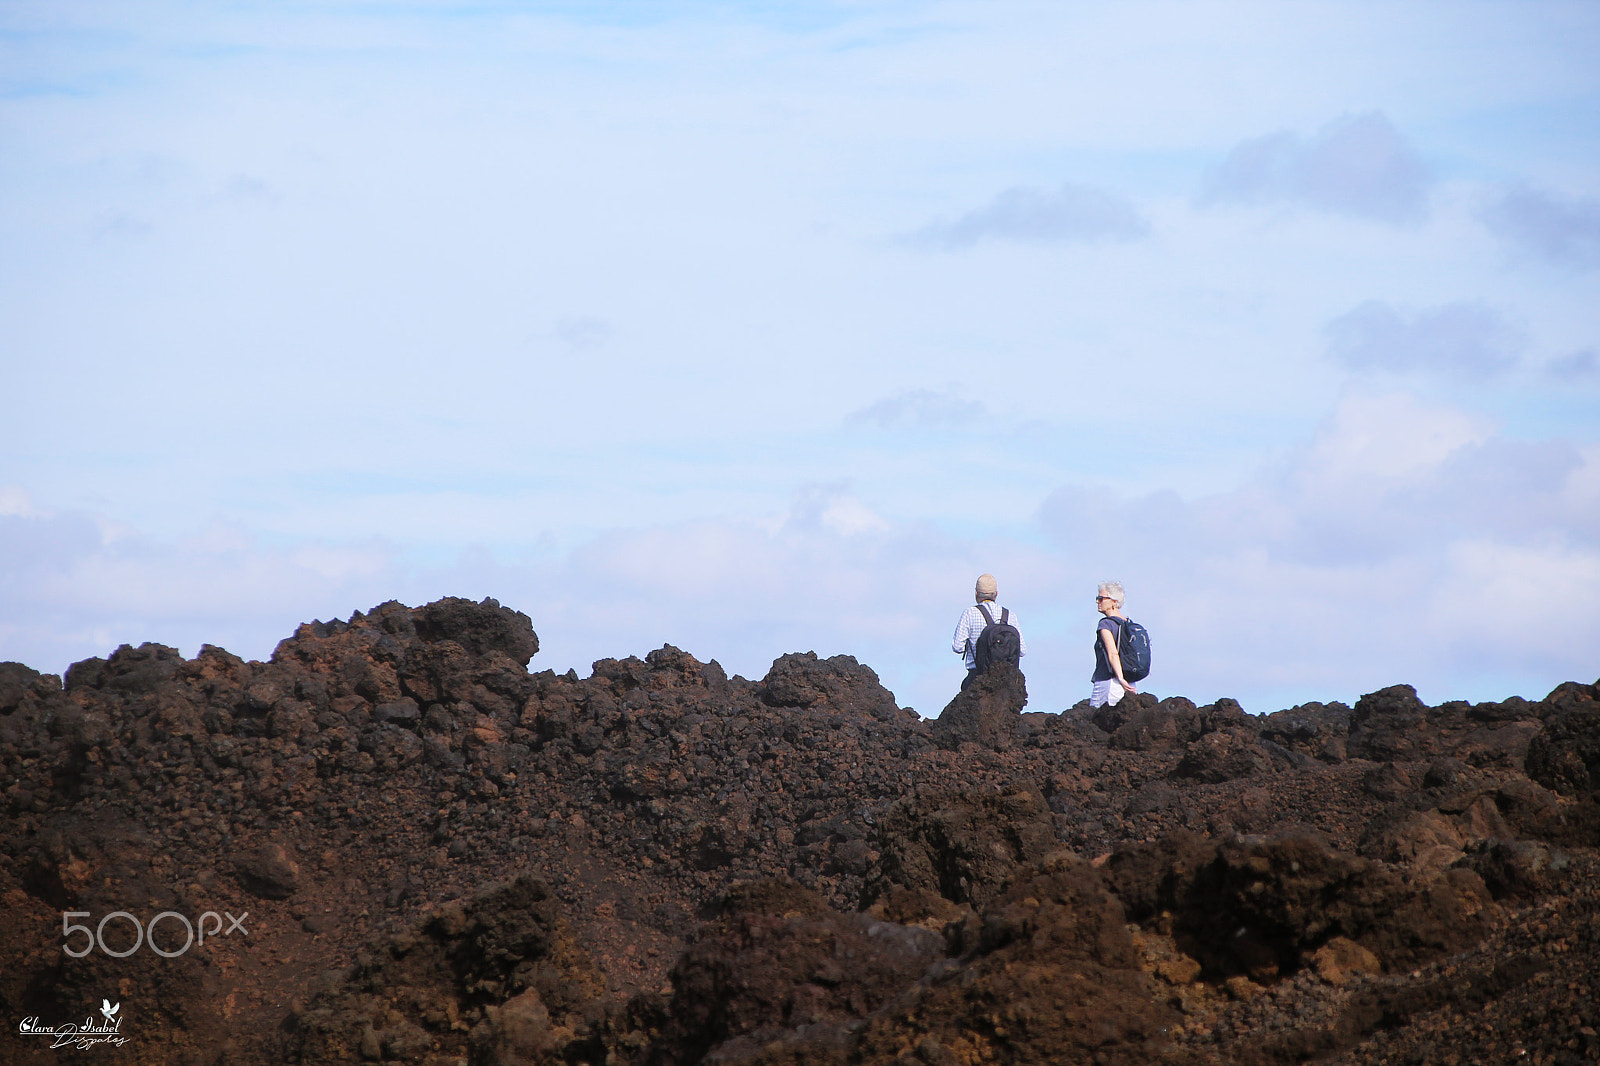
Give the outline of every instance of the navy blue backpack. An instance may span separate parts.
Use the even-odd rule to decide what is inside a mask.
[[[1120,622],[1117,649],[1120,656],[1124,680],[1135,682],[1144,680],[1150,672],[1151,655],[1148,631],[1143,626],[1129,619],[1124,619]]]

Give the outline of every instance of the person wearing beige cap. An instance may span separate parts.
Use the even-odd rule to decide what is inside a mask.
[[[997,603],[997,582],[992,574],[985,573],[978,577],[974,591],[975,605],[965,609],[957,623],[952,642],[952,651],[963,655],[968,674],[960,686],[963,692],[987,663],[980,663],[980,641],[986,628],[1003,629],[1010,626],[1015,635],[1015,656],[1019,658],[1026,653],[1026,644],[1021,635],[1015,614]],[[1007,633],[991,634],[991,639],[1003,648]]]

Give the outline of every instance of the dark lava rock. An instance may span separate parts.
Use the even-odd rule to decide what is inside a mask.
[[[1533,780],[1564,795],[1579,796],[1600,791],[1600,701],[1594,697],[1598,684],[1588,693],[1563,687],[1551,695],[1561,708],[1545,719],[1543,731],[1530,741],[1526,758],[1527,773]]]
[[[1114,748],[1132,751],[1156,751],[1174,750],[1200,735],[1195,725],[1198,710],[1191,701],[1183,697],[1170,697],[1150,706],[1140,705],[1123,715],[1098,716],[1095,721],[1103,729],[1121,719],[1110,731],[1109,745]],[[1127,702],[1123,699],[1117,706]]]
[[[1361,697],[1351,713],[1348,750],[1351,757],[1382,761],[1418,758],[1428,753],[1418,747],[1427,740],[1422,727],[1426,721],[1426,708],[1417,697],[1414,688],[1408,685],[1395,685]]]
[[[809,708],[821,705],[855,708],[883,721],[892,722],[906,720],[892,693],[882,686],[875,672],[848,655],[838,655],[820,661],[814,652],[786,654],[776,659],[762,682],[761,699],[770,706]]]
[[[1084,715],[1101,731],[1108,734],[1113,733],[1139,711],[1157,706],[1161,701],[1159,697],[1151,693],[1144,692],[1125,696],[1114,704],[1108,703],[1094,709],[1086,698],[1073,708],[1073,713]],[[1192,702],[1184,699],[1184,703],[1190,707],[1194,706]]]
[[[1151,752],[1180,750],[1205,735],[1227,728],[1256,731],[1257,722],[1245,713],[1235,700],[1225,698],[1199,708],[1184,697],[1169,697],[1152,706],[1142,705],[1131,713],[1112,733],[1109,743],[1112,747],[1130,751]]]
[[[1153,988],[1118,902],[1108,891],[1098,871],[1076,856],[1059,853],[1021,870],[983,915],[950,928],[951,949],[958,958],[931,972],[916,990],[869,1018],[858,1038],[851,1062],[972,1062],[1103,1063],[1109,1066],[1131,1066],[1160,1060],[1179,1016]],[[916,1057],[896,1058],[897,1050],[910,1047]]]
[[[1007,750],[1016,744],[1020,731],[1020,713],[1027,700],[1025,677],[1018,668],[1008,663],[1001,663],[976,676],[964,691],[958,693],[944,709],[933,725],[932,734],[938,746],[953,750],[968,742],[999,751]]]
[[[1370,795],[1386,802],[1394,802],[1417,791],[1419,784],[1406,770],[1392,762],[1385,763],[1365,773],[1361,780],[1361,788]]]
[[[1131,817],[1163,811],[1181,805],[1184,796],[1177,789],[1160,784],[1152,783],[1144,787],[1130,799],[1123,809],[1124,814]]]
[[[1426,885],[1416,885],[1380,864],[1337,852],[1312,835],[1208,843],[1187,834],[1117,852],[1108,865],[1112,885],[1135,921],[1156,918],[1209,973],[1224,975],[1242,973],[1263,981],[1296,971],[1335,932],[1359,943],[1392,967],[1410,966],[1420,959],[1475,943],[1487,933],[1498,913],[1481,878],[1466,869],[1453,869]]]
[[[1005,882],[1017,864],[1039,860],[1055,847],[1054,817],[1040,794],[1029,787],[994,795],[923,795],[899,803],[879,817],[874,841],[882,859],[866,890],[870,901],[885,893],[892,886],[931,891],[957,904],[981,905]]]
[[[1324,703],[1312,702],[1263,716],[1260,723],[1260,736],[1285,748],[1329,763],[1341,761],[1346,756],[1351,713],[1351,708],[1340,702]]]
[[[723,903],[721,916],[680,958],[671,975],[673,993],[666,1010],[670,1020],[651,1052],[650,1063],[746,1062],[763,1055],[774,1042],[782,1042],[789,1053],[813,1061],[846,1047],[859,1020],[910,988],[945,953],[942,937],[925,929],[879,921],[861,913],[838,913],[815,894],[793,883],[768,882],[738,887]]]
[[[1475,767],[1519,770],[1531,740],[1539,731],[1542,705],[1515,698],[1495,704],[1472,705],[1462,701],[1448,702],[1432,708],[1422,704],[1411,687],[1400,684],[1361,697],[1352,713],[1346,750],[1349,757],[1385,761],[1418,761],[1450,756]]]
[[[409,697],[403,697],[399,700],[381,704],[373,709],[373,719],[382,722],[388,722],[407,727],[415,725],[420,718],[420,709],[415,700]]]
[[[1504,900],[1510,897],[1535,898],[1552,890],[1571,866],[1568,856],[1561,851],[1536,842],[1495,840],[1472,856],[1468,864],[1483,880],[1496,900]]]
[[[44,675],[20,663],[4,662],[0,664],[0,716],[9,715],[18,709],[27,698],[37,699],[50,697],[60,692],[61,686],[60,679],[52,675]]]
[[[1285,749],[1279,748],[1280,755],[1276,757],[1252,730],[1230,727],[1201,735],[1186,747],[1183,756],[1171,774],[1172,778],[1215,783],[1274,772],[1292,766],[1292,755]]]
[[[280,900],[289,898],[298,890],[300,883],[300,868],[281,844],[269,843],[235,860],[235,870],[243,887],[260,898]]]
[[[573,942],[559,905],[544,884],[527,876],[486,890],[466,902],[449,902],[436,909],[419,929],[401,932],[363,947],[351,971],[326,975],[298,1017],[291,1048],[302,1062],[353,1062],[365,1060],[444,1061],[454,1057],[484,1062],[555,1062],[553,1031],[563,1016],[590,1003],[602,991],[600,981]]]
[[[111,989],[138,1006],[130,1061],[273,1066],[289,1062],[854,1064],[1442,1062],[1563,1061],[1590,1052],[1600,974],[1600,805],[1594,794],[1593,685],[1567,683],[1541,701],[1423,706],[1404,685],[1367,696],[1358,711],[1314,703],[1257,720],[1227,699],[1206,706],[1139,693],[1110,708],[1024,714],[1021,675],[925,723],[902,712],[871,670],[848,656],[785,655],[756,683],[672,647],[595,663],[589,678],[525,668],[538,643],[527,618],[494,602],[450,599],[415,609],[392,601],[342,620],[304,624],[263,663],[205,645],[193,660],[148,643],[74,665],[62,679],[0,663],[0,1017],[58,1022],[92,1013]],[[116,911],[103,936],[113,951],[131,947],[136,919],[162,952],[67,954]],[[0,1059],[42,1065],[61,1053],[10,1043]],[[183,952],[183,919],[207,922],[205,943]],[[211,928],[220,914],[243,917],[249,931]]]
[[[460,645],[469,655],[481,656],[491,651],[499,651],[521,666],[525,666],[538,651],[539,643],[528,615],[502,606],[491,597],[477,603],[461,598],[449,597],[430,604],[416,612],[414,623],[416,635],[429,644],[450,641]]]
[[[76,664],[67,671],[65,686],[69,689],[85,685],[108,688],[129,696],[153,694],[170,680],[184,661],[177,649],[145,642],[137,648],[122,644],[107,660],[92,659]]]
[[[1430,763],[1424,773],[1422,784],[1424,788],[1435,789],[1451,789],[1474,783],[1478,778],[1469,767],[1460,760],[1446,757],[1437,759]]]

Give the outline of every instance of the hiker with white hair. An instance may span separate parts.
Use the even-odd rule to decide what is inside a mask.
[[[1126,597],[1123,587],[1118,581],[1101,582],[1097,587],[1096,606],[1102,617],[1097,626],[1094,647],[1096,665],[1092,677],[1091,706],[1116,705],[1125,693],[1137,694],[1134,682],[1147,677],[1149,665],[1148,637],[1143,628],[1130,620],[1123,613]]]
[[[957,623],[952,642],[952,651],[963,655],[968,674],[960,686],[964,692],[975,677],[995,663],[1009,662],[1016,666],[1027,650],[1014,614],[997,603],[997,583],[993,575],[986,573],[979,576],[974,589],[975,605],[965,609]]]

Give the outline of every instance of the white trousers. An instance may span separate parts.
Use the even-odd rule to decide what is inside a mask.
[[[1092,707],[1117,704],[1126,692],[1115,679],[1109,679],[1104,681],[1094,682],[1091,694],[1090,702]]]

